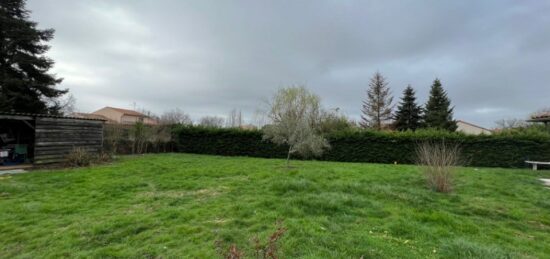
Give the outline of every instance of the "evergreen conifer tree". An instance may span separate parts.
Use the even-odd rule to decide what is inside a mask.
[[[430,95],[429,99],[425,106],[425,123],[428,128],[433,128],[446,130],[451,131],[455,131],[457,127],[456,121],[453,120],[453,111],[454,107],[451,107],[451,102],[441,84],[440,80],[436,78],[432,86],[431,85]]]
[[[44,43],[53,39],[54,29],[37,30],[37,23],[29,20],[29,12],[25,7],[25,0],[1,0],[0,5],[0,111],[8,112],[13,111],[18,112],[58,114],[61,107],[56,99],[68,91],[54,88],[62,80],[47,72],[54,65],[54,61],[44,55],[50,47]]]
[[[422,109],[416,102],[416,98],[414,90],[409,84],[404,91],[403,96],[395,114],[395,128],[400,131],[411,130],[415,130],[421,127],[422,121]]]

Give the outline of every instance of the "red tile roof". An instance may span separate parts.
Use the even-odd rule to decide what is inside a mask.
[[[135,116],[144,117],[148,117],[148,116],[142,113],[132,110],[119,108],[111,107],[104,107],[107,108],[112,109],[122,113],[125,115]]]

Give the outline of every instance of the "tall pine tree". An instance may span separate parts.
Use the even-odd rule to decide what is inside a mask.
[[[416,102],[416,98],[414,90],[409,84],[404,91],[403,96],[395,114],[395,128],[400,131],[411,130],[416,130],[422,126],[422,109]]]
[[[431,86],[430,95],[429,99],[425,106],[425,123],[428,128],[433,128],[446,130],[451,131],[455,131],[457,127],[456,121],[453,120],[453,111],[454,107],[451,107],[451,103],[449,97],[448,99],[447,94],[442,87],[440,80],[436,78]]]
[[[54,29],[37,30],[37,23],[29,20],[29,12],[25,7],[25,0],[1,0],[0,5],[0,111],[8,112],[13,111],[18,112],[58,114],[61,107],[55,100],[67,92],[67,90],[59,90],[54,87],[62,81],[47,71],[53,66],[54,61],[44,55],[50,47],[44,43],[53,39]]]
[[[376,72],[371,79],[369,84],[369,88],[367,91],[367,99],[363,101],[360,126],[364,128],[372,128],[380,131],[388,121],[392,119],[392,104],[393,98],[385,78],[378,72]]]

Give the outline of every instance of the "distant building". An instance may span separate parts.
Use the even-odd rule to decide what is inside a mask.
[[[539,123],[543,123],[547,126],[549,126],[550,124],[550,111],[546,111],[544,112],[540,112],[533,115],[531,117],[527,122]]]
[[[97,119],[104,119],[107,123],[114,124],[134,124],[137,122],[142,122],[148,125],[157,125],[159,122],[155,119],[142,113],[137,111],[119,108],[109,107],[105,107],[91,113],[73,113],[72,116],[80,118]]]
[[[462,132],[466,134],[477,135],[484,134],[489,135],[493,133],[492,130],[487,129],[477,125],[460,120],[457,120],[457,132]]]

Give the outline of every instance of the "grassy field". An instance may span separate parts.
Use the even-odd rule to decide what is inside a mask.
[[[448,194],[434,193],[425,187],[422,174],[416,166],[296,161],[293,169],[286,170],[283,160],[179,154],[122,157],[113,164],[88,168],[45,171],[9,176],[0,176],[0,258],[71,257],[163,257],[209,258],[217,256],[215,240],[226,246],[234,243],[248,255],[252,254],[251,238],[257,235],[263,240],[275,230],[278,220],[288,229],[280,241],[280,255],[286,258],[467,258],[546,258],[550,255],[550,189],[543,187],[537,179],[541,177],[550,178],[550,171],[462,168],[458,170],[455,192]]]

